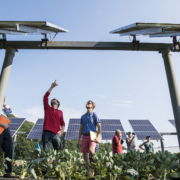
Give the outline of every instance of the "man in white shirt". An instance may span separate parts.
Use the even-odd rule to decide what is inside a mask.
[[[9,128],[9,124],[0,123],[0,126],[4,128],[4,130],[0,136],[0,149],[2,146],[2,148],[5,153],[5,158],[8,157],[11,159],[12,159],[12,152],[13,148],[12,139]],[[8,114],[12,113],[12,109],[8,106],[5,104],[6,98],[5,96],[2,110],[1,115],[5,116],[7,119],[7,114]],[[12,169],[11,163],[12,162],[6,161],[7,167],[7,169],[5,169],[6,174],[4,174],[4,177],[10,178],[14,176],[11,175]]]

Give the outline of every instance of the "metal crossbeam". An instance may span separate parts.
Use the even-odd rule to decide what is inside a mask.
[[[131,42],[105,42],[77,41],[49,41],[45,42],[39,41],[6,41],[0,40],[0,49],[5,49],[8,47],[12,47],[16,49],[60,49],[89,50],[127,50],[131,51],[135,50],[142,51],[160,51],[163,49],[169,49],[172,51],[179,51],[179,47],[178,45],[174,47],[172,43],[140,43],[138,44],[140,45],[135,48],[133,43]]]

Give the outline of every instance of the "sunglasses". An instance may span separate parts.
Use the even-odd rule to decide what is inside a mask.
[[[87,104],[93,104],[91,102],[87,102]]]
[[[56,100],[56,101],[58,100],[54,98],[54,99],[51,100]]]

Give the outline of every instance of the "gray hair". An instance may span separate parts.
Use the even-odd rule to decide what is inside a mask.
[[[115,132],[115,135],[120,132],[121,132],[118,128]]]

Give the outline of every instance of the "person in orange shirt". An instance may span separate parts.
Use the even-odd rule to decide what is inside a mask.
[[[117,129],[114,136],[112,140],[113,151],[113,155],[117,153],[119,153],[123,154],[121,141],[122,139],[122,135],[120,130],[118,129]]]

